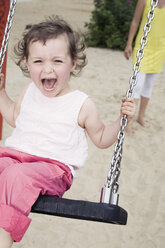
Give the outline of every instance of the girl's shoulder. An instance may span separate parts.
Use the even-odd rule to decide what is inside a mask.
[[[15,107],[14,116],[15,121],[16,119],[19,114],[21,106],[21,104],[25,95],[30,84],[30,83],[26,85],[22,90],[20,94],[17,102]]]
[[[85,127],[85,123],[89,116],[97,114],[97,109],[95,104],[90,97],[87,97],[84,102],[80,111],[78,121],[79,125],[83,128]]]
[[[32,83],[27,83],[29,84],[25,85],[20,94],[18,101],[18,104],[19,102],[21,106],[21,103],[28,89],[31,84]]]

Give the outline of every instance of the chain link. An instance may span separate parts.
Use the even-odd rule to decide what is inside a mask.
[[[6,52],[9,38],[11,28],[13,20],[16,3],[16,0],[12,0],[11,2],[9,11],[7,19],[7,23],[5,29],[4,35],[3,37],[2,44],[0,52],[0,72],[1,74],[3,64],[4,62]]]
[[[120,122],[120,130],[118,134],[117,141],[114,150],[114,154],[111,162],[110,167],[105,185],[106,188],[111,188],[113,193],[117,193],[119,188],[119,184],[118,181],[120,174],[120,164],[122,157],[122,147],[125,134],[124,130],[127,125],[127,116],[123,115]],[[151,22],[154,17],[154,8],[157,6],[158,0],[151,0],[151,8],[148,12],[147,16],[148,22],[145,24],[144,29],[144,34],[141,39],[140,42],[140,49],[138,50],[136,55],[137,59],[133,67],[133,74],[131,78],[130,79],[130,87],[126,94],[126,98],[132,97],[133,90],[137,80],[137,75],[140,69],[140,62],[144,55],[144,48],[147,43],[147,36],[150,31],[151,27]]]

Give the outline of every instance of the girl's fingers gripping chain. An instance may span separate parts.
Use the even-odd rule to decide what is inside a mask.
[[[136,106],[135,102],[133,98],[123,98],[122,101],[121,111],[122,115],[125,114],[127,115],[128,120],[132,119],[134,117],[136,110]]]

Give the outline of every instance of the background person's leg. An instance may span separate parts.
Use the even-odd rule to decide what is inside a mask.
[[[148,122],[146,122],[144,118],[145,114],[149,101],[151,97],[153,85],[158,75],[159,74],[146,74],[145,82],[142,89],[141,96],[139,111],[138,115],[137,120],[142,126],[148,128],[150,126]]]

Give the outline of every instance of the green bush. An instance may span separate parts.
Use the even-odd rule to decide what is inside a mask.
[[[95,9],[92,12],[92,16],[90,22],[84,25],[89,29],[85,36],[85,39],[88,46],[100,47],[104,47],[114,49],[124,50],[127,41],[130,24],[132,19],[137,0],[94,0]]]

